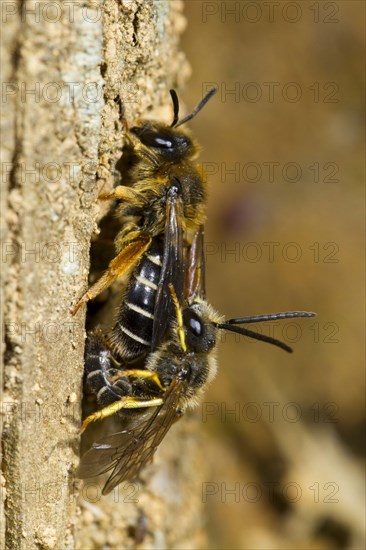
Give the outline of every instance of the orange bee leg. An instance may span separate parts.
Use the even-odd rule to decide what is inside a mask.
[[[133,188],[121,185],[119,185],[111,191],[107,193],[101,193],[98,197],[98,199],[103,201],[110,200],[116,200],[130,203],[134,204],[137,202],[144,202],[144,201],[140,193],[133,189]]]
[[[123,249],[110,263],[105,273],[88,290],[81,298],[72,311],[72,315],[75,315],[81,306],[97,296],[104,290],[110,286],[115,280],[125,274],[129,268],[133,267],[138,260],[149,247],[151,243],[151,237],[136,230],[133,235],[130,235],[133,239],[125,245]]]

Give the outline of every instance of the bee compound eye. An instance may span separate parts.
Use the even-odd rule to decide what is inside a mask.
[[[192,333],[193,333],[197,336],[200,336],[202,332],[202,326],[201,322],[198,319],[192,318],[191,317],[189,327]]]
[[[154,130],[146,128],[142,130],[135,130],[136,135],[137,135],[143,144],[149,147],[153,147],[163,149],[172,149],[173,145],[172,140],[168,136],[164,136],[161,132],[158,132]]]
[[[173,147],[172,141],[168,140],[170,139],[165,139],[161,137],[157,136],[155,138],[155,146],[169,149]]]
[[[184,324],[185,326],[187,331],[188,331],[195,336],[198,337],[202,336],[203,330],[203,326],[202,322],[198,316],[197,314],[192,311],[188,310],[186,310],[183,315]]]

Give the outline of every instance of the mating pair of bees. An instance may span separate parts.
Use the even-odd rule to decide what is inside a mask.
[[[105,290],[119,277],[129,274],[114,327],[109,335],[95,332],[88,335],[85,358],[85,383],[88,390],[95,394],[100,409],[83,420],[82,431],[91,423],[116,414],[121,422],[120,430],[97,441],[82,457],[77,477],[86,478],[112,471],[103,489],[103,494],[107,494],[122,481],[136,479],[144,465],[150,462],[158,446],[172,425],[189,408],[197,404],[208,384],[216,374],[216,349],[219,330],[227,330],[270,343],[290,352],[291,348],[282,342],[238,325],[249,323],[315,315],[308,312],[290,312],[223,320],[207,302],[205,290],[204,225],[206,220],[207,184],[196,162],[198,147],[193,138],[181,127],[194,117],[215,93],[217,89],[211,89],[189,115],[179,121],[179,104],[176,92],[171,89],[174,116],[170,126],[150,121],[129,129],[125,126],[130,158],[122,183],[109,193],[101,195],[100,200],[117,200],[121,229],[115,240],[117,254],[102,277],[80,299],[73,312]]]

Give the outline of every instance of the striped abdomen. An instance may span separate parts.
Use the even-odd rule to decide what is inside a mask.
[[[131,276],[120,307],[117,321],[112,333],[111,340],[122,359],[134,359],[150,351],[152,338],[156,295],[161,272],[163,251],[163,247],[160,240],[155,240],[151,246],[141,259]]]

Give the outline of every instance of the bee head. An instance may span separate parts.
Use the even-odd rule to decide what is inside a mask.
[[[150,149],[160,158],[167,161],[176,161],[193,153],[193,144],[191,139],[186,134],[171,127],[148,121],[139,126],[132,128],[131,132],[135,134],[139,139],[141,143]]]
[[[216,341],[217,329],[211,321],[212,317],[212,313],[207,303],[203,302],[194,302],[193,304],[183,310],[183,322],[185,333],[185,338],[188,351],[196,353],[208,353],[216,346]]]

